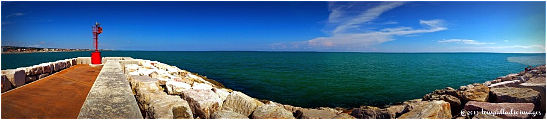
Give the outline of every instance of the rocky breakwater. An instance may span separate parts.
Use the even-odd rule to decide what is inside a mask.
[[[355,118],[339,109],[325,108],[315,109],[296,107],[282,104],[271,101],[253,98],[241,92],[226,88],[221,84],[213,80],[207,79],[206,77],[159,62],[139,59],[135,59],[130,61],[121,61],[124,67],[124,71],[132,88],[140,108],[145,118],[159,118],[163,119],[184,118],[189,119],[200,118],[204,119],[208,118],[215,119],[268,119],[272,118],[281,119],[308,118]]]
[[[327,107],[311,108],[305,108],[282,104],[272,101],[253,98],[241,92],[226,88],[219,83],[197,74],[155,61],[136,59],[131,61],[123,61],[124,71],[130,83],[141,110],[145,118],[185,118],[190,119],[195,118],[230,119],[266,119],[270,118],[285,119],[352,119],[356,118],[365,119],[392,119],[396,118],[409,119],[421,119],[425,118],[432,119],[471,118],[542,118],[545,113],[545,65],[531,68],[518,73],[500,77],[494,80],[462,86],[457,89],[449,87],[433,91],[419,99],[410,100],[395,104],[378,107],[372,106],[362,106],[358,108],[331,108]],[[519,111],[519,114],[509,114],[504,112]]]
[[[464,86],[460,86],[460,88],[456,89],[449,87],[442,89],[436,90],[431,93],[424,95],[422,99],[417,99],[405,101],[401,103],[379,107],[369,106],[363,106],[351,109],[351,115],[357,118],[369,119],[368,118],[382,119],[386,118],[418,119],[428,118],[429,119],[438,119],[465,118],[469,119],[473,118],[484,119],[511,118],[544,118],[545,110],[545,65],[527,68],[523,71],[518,73],[506,75],[484,83],[476,83]]]
[[[38,80],[65,69],[78,64],[90,64],[90,57],[79,57],[75,58],[60,60],[53,62],[49,62],[31,66],[27,67],[24,67],[13,69],[2,70],[1,83],[1,92],[3,93],[10,90]]]

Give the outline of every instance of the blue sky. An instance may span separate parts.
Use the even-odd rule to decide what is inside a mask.
[[[92,39],[91,26],[97,21],[103,25],[103,32],[100,36],[99,47],[104,49],[125,50],[178,51],[349,51],[372,52],[545,52],[545,1],[531,2],[121,2],[10,2],[2,1],[1,30],[2,45],[65,48],[92,48]]]

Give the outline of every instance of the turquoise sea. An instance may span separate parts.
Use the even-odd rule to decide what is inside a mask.
[[[318,107],[322,106],[335,107],[357,107],[361,105],[385,105],[412,99],[420,98],[425,94],[437,89],[448,87],[458,88],[460,86],[494,79],[500,76],[521,71],[528,65],[532,66],[545,64],[545,54],[486,53],[369,53],[347,52],[206,52],[130,51],[103,51],[102,56],[125,56],[158,61],[207,76],[222,83],[229,88],[243,92],[253,97],[271,100],[281,103],[305,107]],[[1,63],[3,69],[8,69],[33,65],[45,62],[82,56],[90,56],[90,52],[56,52],[52,53],[2,54]]]

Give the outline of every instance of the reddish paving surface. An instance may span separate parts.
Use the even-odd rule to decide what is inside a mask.
[[[103,66],[92,67],[89,65],[80,64],[61,71],[47,77],[13,90],[6,92],[1,95],[1,119],[10,118],[65,118],[76,119],[85,100],[90,90],[102,67]]]

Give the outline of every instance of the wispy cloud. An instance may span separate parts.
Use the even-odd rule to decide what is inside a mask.
[[[496,46],[486,47],[484,48],[500,49],[516,49],[514,48],[521,49],[541,49],[545,50],[545,46],[541,45],[514,45],[510,46]]]
[[[22,16],[26,14],[19,12],[15,13],[13,13],[6,16],[6,18],[7,18],[18,16]]]
[[[369,46],[375,45],[394,40],[393,36],[403,36],[441,31],[448,29],[443,25],[444,21],[439,19],[429,20],[421,20],[417,21],[424,27],[420,28],[405,27],[403,26],[399,27],[378,29],[362,31],[361,29],[366,29],[365,25],[372,22],[386,12],[404,4],[404,2],[383,2],[375,6],[370,7],[367,9],[360,9],[356,12],[354,8],[367,5],[362,3],[358,4],[350,4],[338,5],[337,2],[328,3],[330,12],[328,21],[329,24],[334,26],[332,30],[329,31],[330,36],[314,38],[310,40],[285,43],[278,43],[272,44],[274,48],[280,49],[285,48],[303,49],[324,50],[356,50],[369,48]],[[379,22],[376,24],[397,24],[397,22],[391,21]],[[345,10],[350,8],[353,10]],[[349,14],[353,12],[353,16]]]
[[[477,45],[493,44],[494,44],[496,43],[483,42],[479,42],[474,40],[466,39],[450,39],[446,40],[440,40],[437,42],[442,43],[458,43],[462,44]]]
[[[365,11],[359,15],[347,21],[336,27],[333,31],[333,33],[336,33],[343,32],[348,29],[358,28],[362,23],[368,22],[375,19],[383,13],[387,11],[402,5],[405,3],[403,2],[385,2],[375,7],[369,9]],[[330,15],[336,15],[336,17],[332,18],[329,16],[330,20],[337,18],[342,15],[340,15],[340,13],[341,9],[334,9],[334,11],[332,11]],[[335,13],[337,14],[332,14]]]

